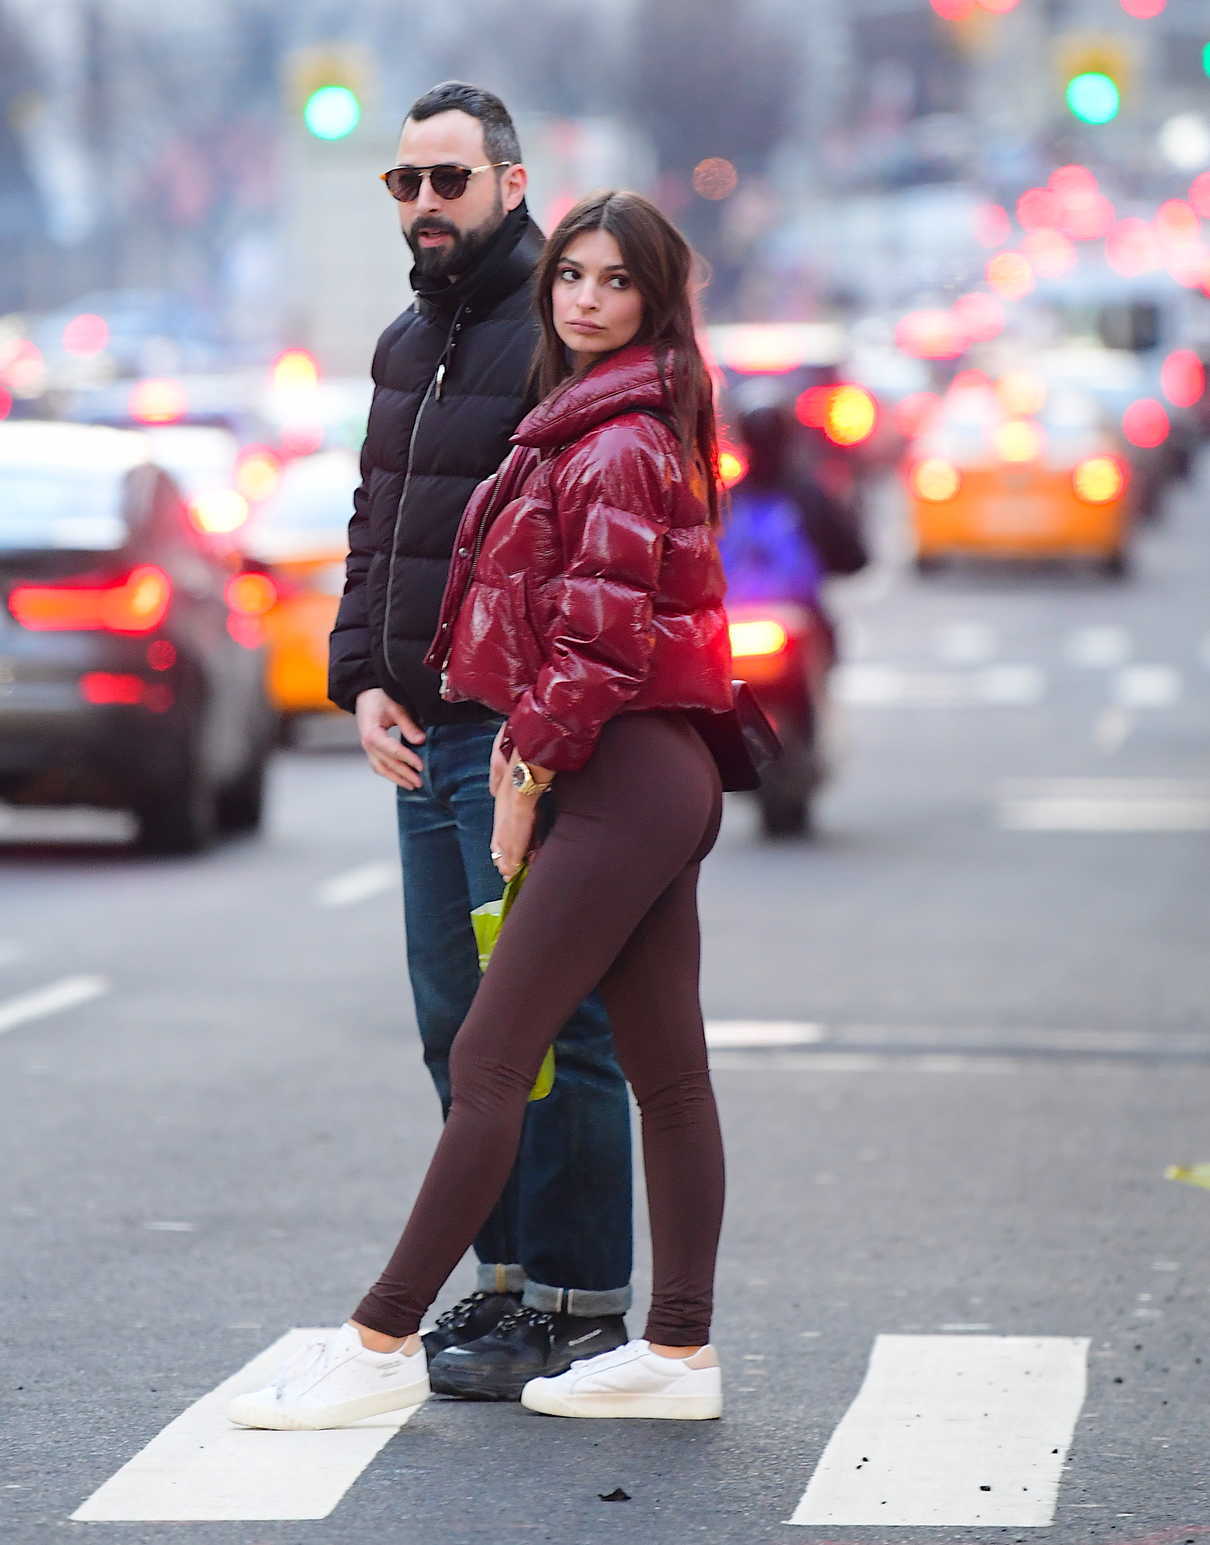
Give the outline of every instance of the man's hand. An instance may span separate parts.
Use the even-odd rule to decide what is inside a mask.
[[[363,690],[355,700],[355,717],[360,741],[373,771],[404,789],[413,790],[420,787],[423,761],[412,747],[425,741],[424,733],[402,706],[391,699],[381,688]],[[396,741],[387,731],[396,726],[401,730],[403,742]]]
[[[508,724],[506,724],[501,726],[494,740],[490,759],[489,790],[493,798],[497,795],[503,781],[509,776],[510,768],[509,760],[502,751],[501,744]]]

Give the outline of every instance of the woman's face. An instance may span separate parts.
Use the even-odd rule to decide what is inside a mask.
[[[554,330],[571,353],[578,368],[585,369],[601,356],[624,347],[637,335],[643,320],[643,302],[637,287],[628,272],[616,239],[601,228],[575,237],[565,248],[555,273],[552,294]]]

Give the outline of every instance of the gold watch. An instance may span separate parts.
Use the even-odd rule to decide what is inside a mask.
[[[515,791],[523,795],[536,798],[547,792],[551,786],[553,779],[542,782],[535,779],[529,766],[525,761],[518,759],[512,770],[512,785]]]

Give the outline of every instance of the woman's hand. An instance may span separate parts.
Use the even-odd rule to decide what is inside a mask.
[[[492,839],[492,856],[498,870],[506,881],[511,880],[526,861],[533,847],[537,799],[520,793],[514,788],[507,767],[495,791],[495,816]]]
[[[509,761],[502,751],[502,742],[507,726],[507,724],[501,726],[493,743],[490,761],[489,790],[494,799],[502,783],[509,776]]]

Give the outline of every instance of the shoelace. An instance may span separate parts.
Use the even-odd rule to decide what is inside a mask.
[[[439,1316],[436,1322],[435,1328],[445,1330],[459,1330],[465,1327],[474,1311],[479,1305],[492,1295],[485,1291],[477,1290],[454,1305]]]
[[[547,1331],[554,1331],[554,1317],[550,1312],[540,1311],[528,1306],[521,1306],[504,1314],[494,1329],[493,1334],[506,1334],[511,1330],[522,1325],[535,1325]]]
[[[328,1361],[331,1345],[330,1338],[318,1338],[302,1347],[282,1371],[274,1385],[279,1392],[290,1382],[315,1368],[321,1367]]]

